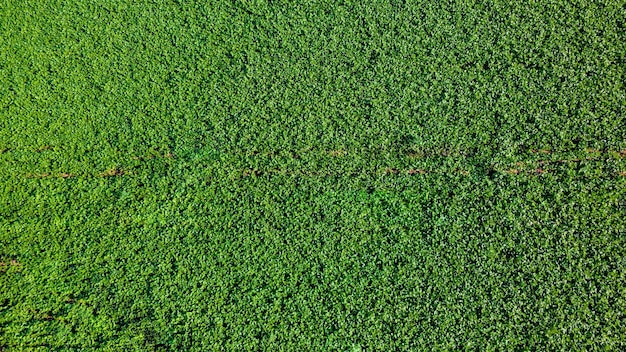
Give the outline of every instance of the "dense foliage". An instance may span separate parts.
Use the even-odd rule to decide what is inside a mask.
[[[626,350],[626,1],[332,1],[8,0],[0,3],[0,350],[56,349],[163,350],[526,350]]]

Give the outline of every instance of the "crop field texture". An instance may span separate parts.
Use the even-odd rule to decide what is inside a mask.
[[[0,0],[0,351],[95,350],[128,351],[226,350],[231,351],[626,350],[626,0],[443,1],[439,0],[314,1],[232,0]]]

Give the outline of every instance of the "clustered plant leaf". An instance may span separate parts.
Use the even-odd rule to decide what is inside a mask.
[[[626,222],[625,7],[622,1],[401,1],[323,1],[9,0],[0,4],[0,351],[43,350],[292,350],[385,351],[404,350],[626,350]]]

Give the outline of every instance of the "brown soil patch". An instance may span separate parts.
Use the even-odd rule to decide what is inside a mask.
[[[385,169],[385,174],[389,175],[390,174],[398,174],[399,172],[399,170],[395,168],[389,168],[389,167]]]
[[[337,157],[345,155],[347,153],[343,150],[333,150],[329,152],[330,155],[334,157]]]
[[[118,168],[114,168],[110,169],[101,174],[102,177],[112,177],[121,176],[125,174],[126,173],[122,170]]]
[[[14,259],[9,259],[11,260],[4,262],[6,261],[0,261],[0,267],[9,266],[21,266],[21,263],[18,262]]]
[[[549,150],[545,149],[532,149],[531,152],[534,153],[550,154],[551,152]]]
[[[14,259],[11,259],[7,261],[0,261],[0,272],[5,272],[11,267],[20,267],[23,265]]]
[[[426,171],[422,169],[409,169],[408,172],[409,175],[424,174],[426,173]]]
[[[39,147],[34,151],[39,152],[41,152],[50,150],[54,149],[52,148],[54,147],[47,145]]]

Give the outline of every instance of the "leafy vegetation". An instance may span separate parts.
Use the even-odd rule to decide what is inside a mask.
[[[96,349],[115,350],[527,350],[624,350],[626,346],[626,123],[625,113],[626,5],[623,1],[297,1],[8,1],[0,7],[0,350]]]

